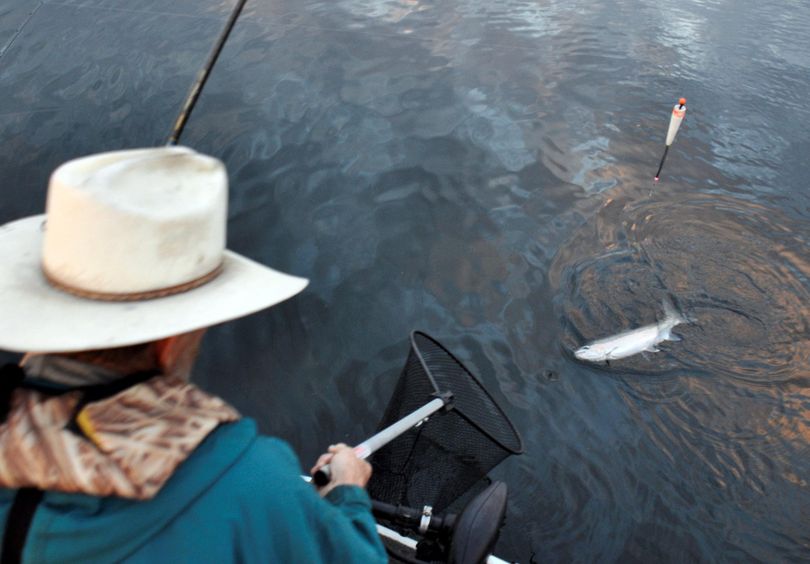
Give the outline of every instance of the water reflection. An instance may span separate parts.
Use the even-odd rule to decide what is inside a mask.
[[[497,469],[513,491],[498,554],[520,561],[591,561],[800,560],[808,549],[810,401],[807,361],[808,114],[810,4],[746,0],[624,0],[584,3],[519,0],[282,0],[249,3],[186,130],[185,143],[226,160],[231,180],[229,246],[253,258],[313,280],[305,294],[275,309],[211,331],[198,379],[293,445],[306,462],[335,440],[358,440],[375,427],[407,350],[406,335],[415,327],[426,329],[457,352],[503,403],[526,439],[527,453]],[[41,212],[48,173],[59,163],[80,153],[159,143],[233,2],[185,0],[171,5],[153,0],[52,0],[43,3],[1,59],[0,170],[7,183],[0,210],[6,219]],[[636,356],[606,369],[574,362],[567,351],[588,340],[654,321],[670,292],[697,323],[675,329],[685,338],[650,357]],[[649,197],[650,181],[662,149],[668,110],[680,94],[689,97],[690,111],[655,193]],[[0,43],[7,44],[31,9],[28,2],[13,0],[13,10],[0,9]]]

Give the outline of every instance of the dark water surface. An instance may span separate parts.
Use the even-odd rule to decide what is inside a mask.
[[[229,247],[271,266],[312,279],[304,294],[267,312],[211,331],[198,380],[259,420],[264,430],[290,440],[306,463],[335,440],[358,441],[374,429],[405,359],[409,330],[421,327],[459,354],[504,406],[525,438],[527,453],[504,462],[493,474],[511,485],[510,510],[497,553],[520,561],[797,561],[810,558],[810,386],[808,211],[810,52],[810,6],[807,2],[631,0],[604,2],[437,0],[251,0],[191,120],[183,142],[225,160],[231,177]],[[233,4],[219,1],[97,0],[55,1],[3,0],[0,10],[0,213],[2,221],[41,211],[49,172],[67,158],[97,151],[162,143],[190,83]],[[569,352],[584,342],[654,321],[667,294],[695,320],[657,354],[614,362],[609,368],[576,363]],[[649,195],[672,103],[682,94],[690,100],[686,121],[672,150],[659,187]]]

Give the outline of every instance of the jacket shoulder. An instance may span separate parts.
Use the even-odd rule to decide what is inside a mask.
[[[233,472],[249,472],[261,469],[274,473],[301,475],[301,464],[289,444],[282,440],[274,437],[258,435],[233,468]]]
[[[223,496],[232,500],[240,505],[243,511],[249,506],[255,506],[265,512],[273,507],[279,507],[289,503],[310,500],[313,495],[317,497],[311,485],[301,479],[302,471],[301,464],[289,445],[281,439],[259,435],[211,489],[208,494],[215,497]]]

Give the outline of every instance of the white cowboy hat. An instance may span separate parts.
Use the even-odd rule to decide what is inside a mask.
[[[46,214],[25,218],[0,226],[0,349],[22,352],[67,352],[123,346],[151,341],[231,320],[277,304],[303,290],[309,281],[270,269],[225,249],[227,178],[223,163],[180,146],[103,153],[71,161],[58,168],[50,178]]]

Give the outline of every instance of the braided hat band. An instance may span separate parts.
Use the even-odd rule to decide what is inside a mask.
[[[42,268],[44,276],[50,285],[59,290],[78,297],[99,301],[120,302],[139,301],[166,297],[186,292],[204,285],[221,274],[224,266],[221,262],[215,269],[208,273],[191,281],[165,288],[142,292],[122,293],[115,293],[101,292],[82,289],[66,283],[59,280],[50,273],[43,264]]]

